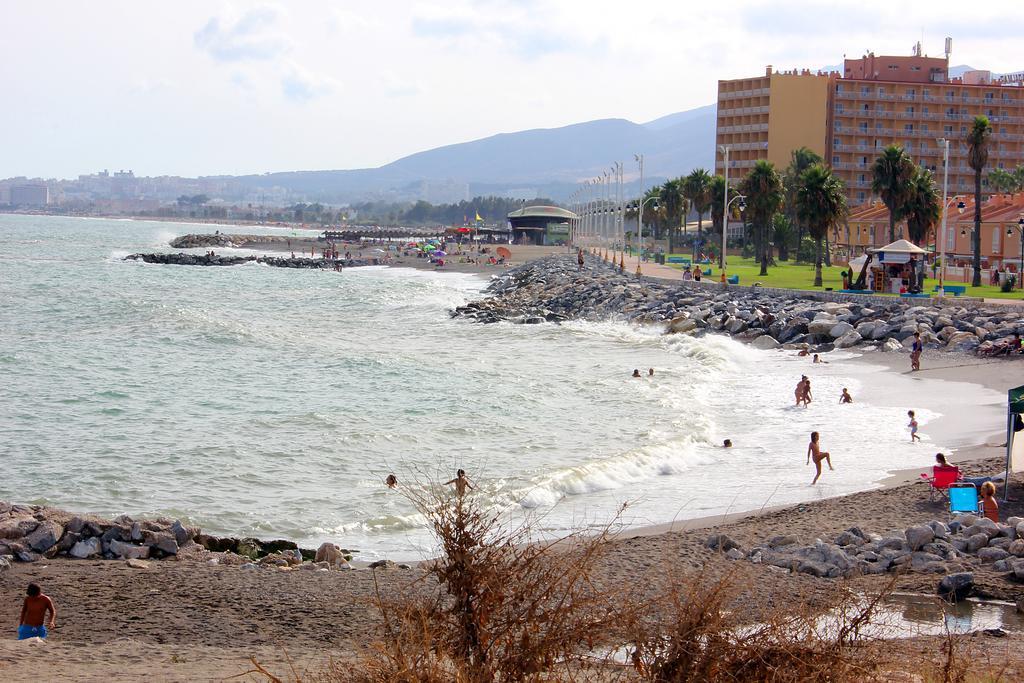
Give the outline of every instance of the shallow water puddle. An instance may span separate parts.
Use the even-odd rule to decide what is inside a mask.
[[[962,634],[991,629],[1001,629],[1005,631],[1024,631],[1024,614],[1017,611],[1015,605],[1007,602],[970,599],[954,604],[948,604],[934,596],[919,594],[896,593],[880,605],[877,613],[872,620],[871,635],[875,637],[894,638],[905,638],[926,635],[942,635],[948,631],[953,634]]]

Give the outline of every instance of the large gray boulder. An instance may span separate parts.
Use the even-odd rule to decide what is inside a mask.
[[[983,533],[977,533],[972,535],[968,536],[967,541],[966,552],[975,553],[987,546],[989,539],[987,535]]]
[[[148,559],[151,547],[135,545],[114,539],[110,541],[109,546],[111,552],[123,559]]]
[[[862,337],[857,331],[852,330],[835,339],[835,348],[847,348],[855,346],[861,343]]]
[[[26,537],[26,543],[34,550],[38,552],[43,552],[49,549],[56,544],[64,533],[64,529],[62,525],[52,520],[46,520],[41,523],[30,535]]]
[[[95,556],[100,554],[102,549],[100,539],[96,537],[92,537],[78,542],[68,551],[69,556],[79,559],[84,559]]]
[[[764,350],[768,350],[777,349],[780,345],[778,341],[777,341],[769,335],[763,335],[758,337],[751,342],[751,346]]]
[[[932,542],[935,536],[932,528],[924,525],[910,527],[906,529],[905,534],[907,542],[911,549],[915,551],[919,550],[925,545]]]
[[[834,339],[838,339],[851,332],[854,330],[854,326],[847,322],[838,322],[830,328],[829,335]]]

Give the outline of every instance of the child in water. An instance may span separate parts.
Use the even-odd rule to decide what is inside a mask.
[[[908,416],[910,419],[908,426],[910,430],[911,434],[911,439],[912,443],[915,441],[920,441],[921,439],[917,433],[918,429],[918,422],[916,421],[915,412],[912,410],[908,411]]]

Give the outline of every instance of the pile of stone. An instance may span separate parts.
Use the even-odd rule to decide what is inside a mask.
[[[186,526],[177,520],[162,519],[137,521],[125,515],[109,520],[93,516],[77,516],[56,509],[37,506],[15,505],[0,502],[0,556],[26,562],[32,562],[61,555],[80,559],[95,558],[143,560],[149,558],[157,559],[177,555],[182,548],[194,543],[200,532],[199,528]]]
[[[309,269],[334,269],[337,264],[343,267],[355,267],[382,264],[379,259],[362,258],[333,260],[321,258],[262,256],[230,256],[210,254],[170,253],[138,253],[127,256],[124,260],[142,261],[146,263],[171,265],[214,266],[234,266],[254,262],[274,267]]]
[[[12,561],[35,562],[60,556],[78,559],[119,559],[139,563],[144,560],[174,558],[187,554],[210,563],[252,569],[258,568],[349,569],[354,551],[326,542],[316,550],[301,548],[292,541],[221,537],[203,534],[199,528],[185,525],[181,521],[162,518],[150,520],[135,520],[125,514],[110,520],[91,515],[81,516],[53,508],[0,502],[0,571],[9,568]],[[373,568],[391,568],[395,563],[384,560],[369,566]]]
[[[487,290],[492,296],[455,309],[451,314],[484,323],[504,321],[529,324],[570,319],[615,320],[664,325],[668,332],[680,334],[727,333],[761,348],[810,348],[817,352],[853,347],[865,350],[896,351],[909,349],[915,332],[919,332],[926,347],[960,351],[983,351],[994,344],[1009,341],[1015,333],[1024,334],[1024,321],[1018,309],[1007,307],[993,308],[974,304],[922,305],[906,300],[850,302],[823,301],[806,294],[714,285],[703,283],[658,281],[621,273],[606,263],[590,261],[579,271],[573,257],[561,255],[538,260],[513,268],[494,279]]]
[[[942,574],[962,573],[977,565],[990,566],[993,571],[1009,573],[1014,579],[1024,581],[1024,518],[1010,517],[1005,525],[971,515],[966,515],[948,524],[935,520],[884,536],[866,533],[855,526],[841,533],[830,543],[818,539],[811,545],[802,544],[792,535],[777,536],[746,551],[725,533],[709,536],[705,544],[708,548],[721,552],[729,559],[749,561],[824,578],[850,577],[868,574],[882,574],[895,571],[911,571]]]
[[[289,243],[290,237],[278,235],[249,235],[216,233],[218,234],[189,234],[175,238],[170,243],[170,247],[178,249],[186,249],[220,247],[240,247],[244,245],[259,244],[276,244]]]

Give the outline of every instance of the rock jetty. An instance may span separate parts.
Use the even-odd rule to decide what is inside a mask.
[[[383,260],[366,258],[332,260],[319,258],[260,256],[229,256],[210,254],[192,254],[180,253],[139,253],[126,256],[123,260],[133,260],[156,264],[202,266],[234,266],[254,262],[274,267],[308,269],[334,269],[337,264],[343,267],[354,267],[384,264]]]
[[[240,566],[244,568],[275,567],[314,569],[351,569],[352,551],[327,543],[316,550],[300,548],[296,543],[287,540],[217,537],[202,533],[201,529],[167,518],[136,520],[126,515],[106,519],[92,515],[79,515],[48,507],[0,502],[0,572],[10,568],[12,562],[35,562],[60,556],[77,559],[126,560],[130,562],[188,557],[216,564]]]
[[[960,599],[969,594],[973,581],[971,569],[984,566],[1018,581],[1024,581],[1024,518],[1010,517],[1005,524],[972,515],[965,515],[950,523],[934,520],[885,535],[869,534],[856,527],[843,531],[830,543],[817,538],[812,545],[802,544],[792,535],[776,536],[746,551],[726,534],[714,534],[704,542],[707,548],[723,553],[727,558],[774,566],[794,573],[804,573],[823,578],[850,577],[899,571],[908,571],[943,574],[937,590],[946,597]]]
[[[1023,309],[946,301],[946,305],[876,297],[838,301],[821,300],[811,293],[730,286],[707,282],[672,282],[623,274],[608,264],[592,261],[579,271],[573,257],[560,255],[537,260],[511,269],[493,279],[487,290],[489,297],[455,309],[451,314],[484,323],[504,321],[532,324],[573,319],[612,320],[664,325],[668,333],[691,334],[726,333],[762,349],[808,347],[817,352],[853,347],[890,351],[909,350],[914,333],[919,331],[926,348],[983,352],[1001,342],[1008,342],[1015,333],[1024,334]]]
[[[189,234],[177,237],[170,242],[171,247],[177,249],[211,248],[218,247],[242,247],[250,245],[269,244],[288,244],[293,238],[281,235],[252,235],[216,233],[214,234]],[[303,239],[315,239],[316,235],[312,234],[308,237]],[[295,238],[297,242],[300,238]]]

